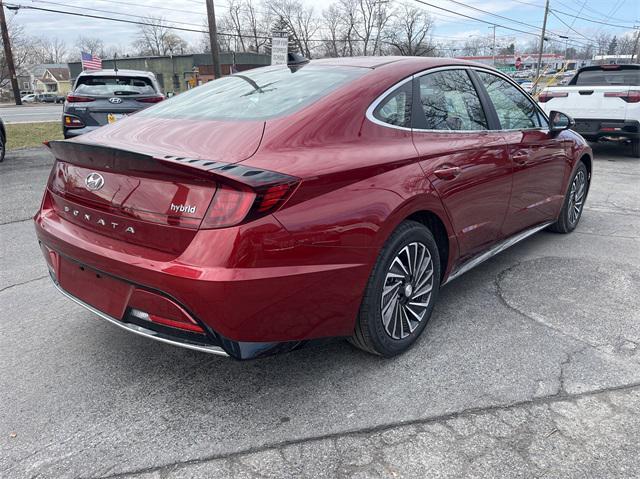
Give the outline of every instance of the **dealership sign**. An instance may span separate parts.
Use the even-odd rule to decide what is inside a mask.
[[[288,44],[288,34],[285,32],[274,32],[272,37],[271,52],[271,64],[274,65],[283,64],[287,64]]]

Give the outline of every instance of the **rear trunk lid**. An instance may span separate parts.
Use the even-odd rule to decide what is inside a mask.
[[[64,219],[102,235],[172,253],[179,254],[190,243],[205,215],[218,187],[217,179],[205,168],[212,168],[224,160],[224,165],[238,162],[252,156],[259,145],[264,127],[263,123],[245,124],[241,130],[236,125],[214,124],[220,122],[179,122],[175,120],[143,119],[136,122],[132,118],[71,141],[56,141],[49,144],[56,159],[48,185],[51,207]],[[167,134],[158,135],[158,130]]]

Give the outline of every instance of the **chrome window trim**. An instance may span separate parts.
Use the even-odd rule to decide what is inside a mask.
[[[549,133],[550,129],[542,126],[534,128],[518,129],[506,129],[494,130],[490,129],[480,130],[444,130],[412,128],[402,127],[386,123],[374,117],[373,112],[382,101],[392,92],[403,85],[407,82],[425,75],[441,71],[454,70],[472,70],[492,74],[501,78],[513,86],[527,97],[546,121],[549,126],[549,120],[546,114],[536,101],[532,99],[530,94],[523,89],[519,85],[506,75],[499,71],[491,68],[475,65],[464,65],[449,65],[423,70],[399,81],[389,88],[374,100],[367,110],[365,116],[371,122],[384,127],[407,131],[446,134],[477,134],[520,131],[540,131]]]
[[[365,115],[368,120],[380,126],[395,129],[406,131],[413,131],[413,128],[404,127],[390,124],[376,118],[373,114],[375,110],[379,105],[388,95],[408,82],[413,80],[414,76],[412,75],[396,83],[385,91],[373,101],[366,111]]]
[[[160,335],[156,332],[131,323],[125,323],[114,318],[102,312],[64,290],[52,277],[53,283],[57,290],[71,300],[112,324],[132,333],[167,344],[184,348],[221,356],[229,356],[220,346],[209,346],[201,345],[169,339]]]

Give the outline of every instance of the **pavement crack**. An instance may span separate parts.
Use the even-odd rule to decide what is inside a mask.
[[[44,279],[50,276],[46,275],[43,275],[23,282],[13,284],[0,289],[0,293],[1,293],[12,288],[28,284],[37,281]]]
[[[28,217],[28,218],[13,220],[6,222],[0,223],[0,226],[8,225],[13,224],[20,223],[28,221],[30,221],[34,218],[31,217]]]
[[[367,437],[371,435],[385,432],[398,427],[415,426],[421,426],[440,423],[457,418],[474,418],[480,414],[504,411],[509,411],[522,407],[542,405],[542,406],[569,401],[576,401],[580,399],[603,395],[611,392],[640,390],[640,381],[620,386],[615,386],[572,394],[560,395],[556,394],[544,397],[491,406],[470,408],[456,412],[432,417],[394,423],[383,424],[372,427],[333,433],[317,436],[311,436],[293,440],[288,440],[226,453],[221,453],[195,459],[119,473],[106,476],[90,476],[86,479],[121,479],[143,475],[156,472],[162,475],[164,471],[180,469],[217,460],[228,460],[235,461],[247,455],[293,446],[300,446],[321,441],[330,441],[336,438],[347,437]],[[575,350],[571,355],[578,354],[579,350]]]

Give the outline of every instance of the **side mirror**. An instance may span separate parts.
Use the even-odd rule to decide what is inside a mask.
[[[552,132],[558,132],[572,128],[575,124],[575,121],[569,116],[561,112],[555,110],[550,112],[549,116],[550,130]]]

